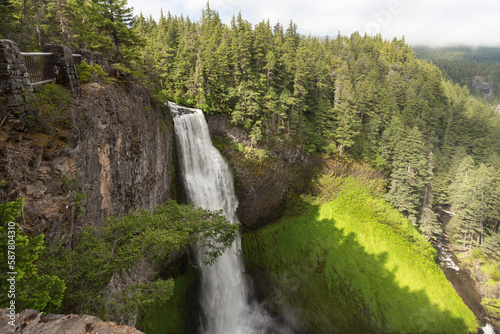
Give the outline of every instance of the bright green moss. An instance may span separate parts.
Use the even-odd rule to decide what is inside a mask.
[[[373,195],[353,178],[342,179],[342,185],[335,199],[328,202],[319,203],[309,200],[302,215],[286,218],[261,230],[245,234],[243,240],[243,250],[248,271],[254,275],[260,293],[271,299],[276,311],[286,317],[289,310],[296,310],[304,331],[311,333],[330,333],[334,327],[338,332],[466,333],[476,330],[476,319],[454,290],[434,261],[435,251],[419,234],[414,227],[387,203]]]

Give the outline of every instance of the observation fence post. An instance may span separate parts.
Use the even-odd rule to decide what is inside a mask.
[[[55,82],[68,88],[72,92],[74,96],[80,96],[81,92],[79,85],[79,81],[76,69],[76,67],[72,52],[68,47],[61,45],[50,44],[52,45],[45,45],[43,48],[43,52],[48,53],[52,53],[53,55],[55,74]]]
[[[21,112],[25,110],[26,98],[25,93],[33,91],[32,84],[26,66],[25,61],[16,43],[12,41],[1,38],[0,43],[0,122],[6,118],[11,113]]]
[[[32,53],[20,52],[24,59],[29,74],[30,80],[33,86],[55,81],[56,77],[54,69],[54,55],[51,53]]]

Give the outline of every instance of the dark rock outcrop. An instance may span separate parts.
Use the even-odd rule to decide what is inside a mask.
[[[493,87],[493,83],[491,83],[487,81],[483,77],[479,76],[474,76],[473,79],[473,87],[478,93],[482,93],[485,97],[492,97],[494,94]]]
[[[13,327],[9,322],[8,313],[6,309],[0,309],[0,334],[93,334],[142,334],[144,333],[132,327],[124,326],[120,326],[112,322],[104,322],[100,319],[96,317],[87,315],[69,315],[47,314],[33,310],[25,310],[18,315]]]
[[[266,157],[262,158],[252,158],[250,153],[246,155],[234,149],[231,144],[219,147],[228,159],[235,175],[235,188],[239,203],[237,214],[241,222],[247,228],[256,229],[279,219],[282,215],[286,207],[287,197],[291,192],[300,193],[307,188],[312,178],[315,160],[308,156],[302,149],[281,143],[273,143],[261,148]],[[208,115],[207,120],[211,137],[221,137],[227,143],[238,143],[248,147],[251,146],[249,137],[243,129],[231,123],[228,117],[223,115]]]
[[[139,84],[129,83],[115,87],[109,85],[105,86],[96,83],[85,86],[84,97],[73,111],[73,123],[78,125],[77,144],[74,148],[77,173],[82,177],[82,188],[86,195],[86,203],[83,216],[86,221],[97,224],[103,221],[107,215],[118,215],[139,208],[150,209],[172,197],[173,165],[173,126],[169,110],[165,107],[152,104],[148,93]]]

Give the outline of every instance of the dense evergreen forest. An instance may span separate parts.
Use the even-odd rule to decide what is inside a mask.
[[[500,118],[491,104],[474,96],[467,81],[472,72],[494,81],[489,75],[499,75],[499,53],[494,49],[491,54],[482,53],[481,60],[467,53],[455,60],[453,52],[433,64],[418,58],[404,40],[385,40],[380,36],[362,36],[358,34],[322,38],[301,35],[293,21],[286,25],[272,23],[266,20],[254,25],[238,14],[227,24],[207,5],[197,22],[185,17],[162,13],[159,20],[133,15],[125,0],[0,0],[0,37],[15,40],[23,51],[33,51],[48,43],[58,43],[95,50],[141,74],[143,82],[159,97],[202,109],[207,113],[221,113],[229,115],[234,123],[243,126],[249,134],[254,147],[263,147],[274,142],[283,142],[304,148],[309,154],[366,162],[387,175],[387,192],[384,198],[410,220],[428,240],[433,240],[443,230],[435,215],[441,207],[454,213],[446,229],[455,248],[474,258],[493,263],[496,277],[500,275]],[[420,57],[431,59],[431,55],[419,50]]]
[[[217,13],[206,7],[199,22],[167,14],[158,21],[138,17],[134,27],[146,42],[135,64],[140,65],[158,92],[168,99],[202,108],[207,113],[228,113],[234,122],[246,127],[255,146],[273,141],[285,141],[305,147],[311,154],[322,153],[334,157],[346,157],[367,162],[389,174],[387,200],[408,217],[430,240],[440,228],[433,211],[438,206],[450,206],[457,212],[449,226],[452,238],[461,249],[469,251],[475,246],[498,239],[499,217],[495,203],[500,193],[498,178],[499,119],[490,106],[474,98],[467,89],[444,80],[437,66],[417,59],[410,47],[400,40],[385,41],[380,36],[372,37],[357,35],[323,39],[301,36],[292,21],[287,28],[264,21],[254,26],[239,15],[233,18],[229,25],[223,24]]]
[[[500,48],[486,47],[473,48],[469,47],[456,47],[438,48],[416,47],[412,49],[416,52],[418,58],[431,61],[439,67],[447,79],[464,86],[468,87],[474,95],[483,99],[488,103],[493,103],[498,104],[500,100]]]

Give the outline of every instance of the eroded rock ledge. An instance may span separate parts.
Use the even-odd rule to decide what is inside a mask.
[[[94,316],[84,315],[76,315],[72,314],[68,315],[48,314],[34,310],[25,310],[20,313],[14,326],[9,324],[8,311],[5,309],[0,309],[0,334],[93,334],[144,334],[144,333],[132,327],[118,325],[112,322],[104,322],[100,319]]]

